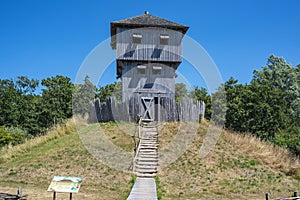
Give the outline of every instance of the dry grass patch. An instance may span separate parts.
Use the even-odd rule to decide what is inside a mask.
[[[137,135],[137,131],[136,124],[132,123],[128,123],[122,122],[118,123],[114,122],[108,122],[104,123],[99,123],[99,127],[98,128],[103,130],[103,134],[108,137],[106,138],[116,145],[129,152],[131,152],[134,150],[135,144],[134,136]]]
[[[183,155],[170,165],[160,170],[158,175],[160,180],[160,187],[159,191],[162,193],[163,199],[264,199],[264,192],[270,192],[272,196],[279,197],[289,194],[291,190],[296,190],[300,188],[299,180],[296,179],[288,173],[293,169],[298,166],[299,160],[292,156],[285,150],[260,141],[256,138],[250,137],[245,137],[234,133],[222,131],[222,135],[210,153],[204,159],[200,159],[199,152],[207,133],[208,125],[202,124],[192,144]],[[265,150],[268,153],[262,154]]]
[[[248,134],[240,134],[227,131],[223,133],[222,139],[228,143],[236,148],[241,154],[245,154],[272,168],[272,169],[277,170],[289,175],[292,174],[296,174],[300,169],[300,162],[298,158],[286,149],[276,146],[267,142],[263,142],[258,138]]]
[[[65,124],[60,124],[55,127],[52,128],[44,135],[39,136],[32,139],[28,139],[25,143],[19,145],[13,146],[8,146],[4,147],[1,149],[0,162],[4,162],[12,158],[14,158],[22,154],[30,151],[34,148],[47,142],[72,133],[76,130],[75,123],[73,119],[69,119]]]
[[[93,157],[86,149],[80,139],[78,133],[74,131],[65,135],[62,130],[53,132],[49,133],[49,135],[34,139],[35,141],[28,142],[26,147],[13,147],[19,151],[13,150],[17,153],[12,154],[0,164],[0,177],[1,181],[0,186],[3,188],[16,188],[21,185],[24,189],[24,194],[30,194],[29,199],[48,199],[51,195],[46,191],[50,182],[55,175],[66,176],[76,176],[84,178],[80,194],[74,196],[74,198],[87,199],[126,199],[127,196],[132,186],[132,174],[112,169]],[[59,194],[57,198],[62,198],[67,197]],[[88,130],[89,126],[82,127]],[[109,129],[110,132],[114,132],[114,129]],[[112,134],[119,134],[117,133],[111,133]]]

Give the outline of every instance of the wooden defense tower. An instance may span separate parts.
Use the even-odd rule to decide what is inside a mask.
[[[111,47],[116,50],[117,77],[122,79],[122,102],[126,101],[133,102],[134,106],[129,106],[129,114],[133,116],[141,115],[144,121],[177,121],[176,116],[179,116],[176,112],[175,93],[175,86],[176,70],[182,61],[182,40],[189,27],[164,19],[151,15],[147,11],[146,13],[138,16],[117,21],[111,23]]]

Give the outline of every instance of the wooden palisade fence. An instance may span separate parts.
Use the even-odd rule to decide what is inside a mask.
[[[101,102],[97,99],[90,103],[90,121],[93,122],[121,121],[133,122],[137,122],[140,115],[143,115],[141,107],[141,102],[140,98],[136,97],[131,98],[130,100],[126,100],[122,102],[117,101],[116,97],[109,97],[105,102]],[[176,121],[191,122],[198,122],[200,117],[204,118],[205,108],[205,103],[201,101],[193,102],[193,100],[189,98],[185,98],[179,103],[175,103],[175,100],[171,98],[161,98],[159,102],[159,111],[154,111],[158,113],[156,113],[153,121],[164,122],[172,122]]]

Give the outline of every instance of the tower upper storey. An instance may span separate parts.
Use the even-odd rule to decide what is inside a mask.
[[[117,21],[111,23],[111,47],[117,50],[117,60],[123,60],[128,61],[132,60],[136,61],[175,62],[180,63],[182,59],[181,57],[182,53],[182,39],[189,27],[164,19],[151,15],[147,12],[144,14],[138,16]]]

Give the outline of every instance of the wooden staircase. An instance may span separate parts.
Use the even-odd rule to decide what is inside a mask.
[[[138,177],[133,187],[127,200],[157,200],[156,183],[154,177],[156,176],[158,169],[158,135],[156,127],[148,124],[147,125],[139,127],[139,142],[136,151],[136,155],[133,162],[133,171]]]
[[[158,168],[158,135],[157,130],[155,126],[145,125],[147,126],[141,127],[141,134],[139,140],[139,144],[137,150],[136,156],[134,162],[134,170],[133,168],[134,173],[136,173],[138,177],[145,178],[152,178],[156,176]]]

